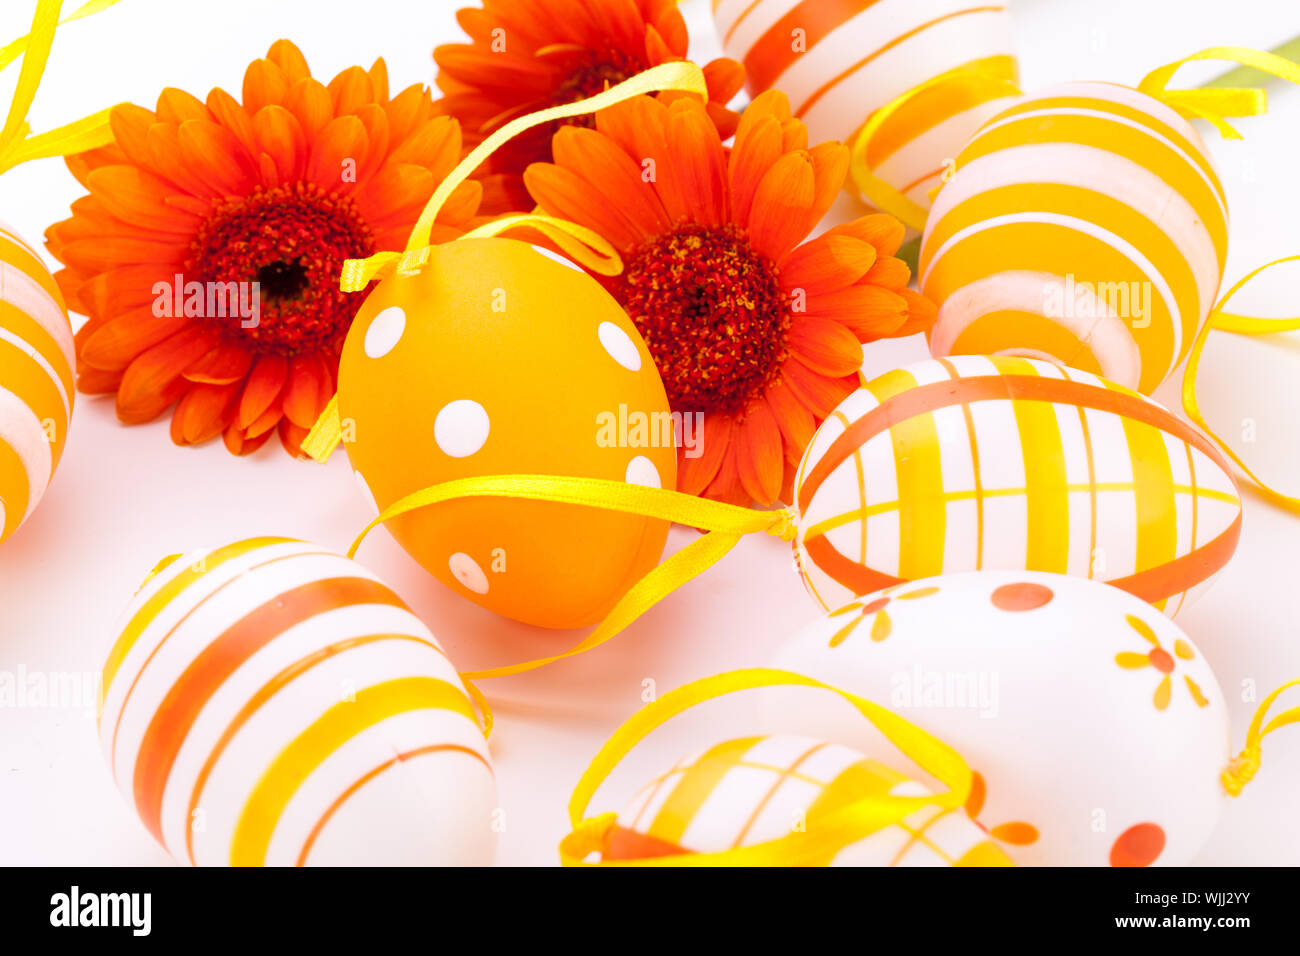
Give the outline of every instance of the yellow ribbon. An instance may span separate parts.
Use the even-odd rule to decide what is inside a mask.
[[[869,162],[869,150],[873,140],[888,120],[903,107],[916,98],[937,87],[959,85],[976,87],[985,86],[1001,95],[1014,96],[1022,93],[1017,84],[1003,77],[973,69],[961,69],[942,74],[906,92],[874,112],[852,140],[851,147],[850,174],[856,188],[864,201],[893,216],[916,231],[924,231],[928,210],[876,175]]]
[[[114,5],[119,0],[91,0],[60,22],[61,0],[38,0],[30,33],[0,48],[0,70],[22,55],[23,61],[15,91],[0,136],[0,173],[29,160],[84,151],[100,147],[112,141],[109,119],[111,108],[38,135],[33,136],[26,118],[42,79],[57,28],[60,24],[83,18]]]
[[[494,132],[465,157],[434,192],[412,230],[404,252],[380,251],[364,259],[346,259],[341,271],[339,288],[345,292],[361,291],[373,280],[418,270],[429,260],[431,230],[441,208],[457,187],[467,179],[478,165],[509,139],[533,127],[560,119],[595,112],[639,95],[666,90],[688,91],[707,98],[707,88],[702,69],[688,61],[676,61],[658,65],[591,97],[519,117]],[[591,271],[608,276],[620,274],[623,265],[617,251],[603,236],[579,224],[534,212],[505,217],[483,224],[458,239],[483,238],[526,227],[545,235],[567,255]],[[341,440],[342,428],[337,399],[334,395],[300,445],[304,453],[318,462],[326,463]]]
[[[842,848],[881,829],[897,823],[927,804],[953,810],[966,804],[973,773],[960,754],[919,727],[875,703],[809,677],[787,671],[754,668],[738,670],[698,680],[677,689],[641,709],[625,722],[599,751],[576,785],[568,807],[572,831],[558,845],[564,866],[790,866],[823,864]],[[583,817],[595,793],[614,768],[645,736],[678,714],[702,702],[736,691],[770,686],[801,686],[828,690],[844,698],[916,764],[949,788],[945,791],[925,796],[872,795],[819,819],[815,827],[766,842],[720,852],[694,853],[637,860],[586,863],[588,855],[602,850],[616,818],[611,812],[591,819]]]
[[[1244,286],[1263,271],[1280,264],[1300,260],[1300,254],[1276,260],[1259,267],[1237,282],[1210,313],[1189,351],[1182,388],[1183,406],[1188,415],[1241,469],[1266,498],[1291,511],[1300,513],[1300,497],[1290,496],[1270,486],[1251,470],[1239,454],[1219,435],[1209,425],[1201,411],[1196,393],[1196,383],[1201,359],[1209,335],[1213,330],[1252,336],[1300,330],[1300,318],[1267,318],[1246,316],[1225,311],[1228,302]]]
[[[1241,139],[1240,135],[1224,118],[1258,115],[1267,110],[1266,92],[1262,89],[1253,87],[1236,88],[1206,87],[1183,90],[1170,90],[1166,87],[1180,67],[1189,62],[1210,60],[1234,62],[1291,82],[1300,83],[1300,65],[1276,54],[1239,47],[1230,46],[1207,49],[1151,71],[1137,86],[1139,91],[1162,101],[1185,116],[1203,119],[1212,124],[1225,139]]]
[[[557,120],[598,111],[639,95],[666,90],[693,92],[707,99],[707,88],[702,69],[687,61],[673,61],[648,69],[592,97],[538,111],[516,119],[497,130],[476,147],[437,188],[412,230],[404,252],[381,251],[366,259],[345,261],[339,285],[344,292],[360,291],[373,279],[394,272],[417,271],[428,259],[431,231],[439,211],[455,189],[490,155],[511,138],[531,128]],[[554,225],[561,221],[548,217],[529,217],[525,225],[541,228],[543,224]],[[566,230],[573,236],[593,235],[578,227]]]
[[[1221,781],[1227,793],[1234,797],[1239,796],[1244,786],[1252,780],[1260,765],[1260,746],[1263,738],[1283,726],[1300,722],[1300,705],[1282,712],[1264,725],[1264,719],[1274,703],[1283,692],[1292,687],[1300,686],[1300,678],[1296,678],[1280,686],[1267,696],[1257,709],[1248,730],[1245,746],[1239,755],[1221,774]]]
[[[602,622],[577,645],[560,654],[491,669],[462,673],[465,680],[506,676],[532,670],[549,663],[579,654],[610,640],[661,599],[715,564],[746,535],[762,531],[789,542],[795,535],[794,514],[790,510],[761,511],[709,500],[680,492],[603,479],[540,475],[506,475],[461,478],[426,488],[397,500],[366,526],[347,553],[352,558],[369,532],[384,522],[413,511],[449,501],[473,497],[499,497],[580,505],[639,515],[706,529],[708,533],[686,546],[646,574],[618,602]]]

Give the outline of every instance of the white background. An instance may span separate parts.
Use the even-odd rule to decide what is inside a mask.
[[[295,536],[343,549],[368,517],[341,454],[326,467],[288,460],[274,439],[250,459],[235,459],[218,441],[194,450],[172,446],[164,421],[130,429],[117,424],[111,400],[78,396],[69,445],[49,492],[34,516],[0,551],[0,671],[95,672],[114,638],[112,623],[143,577],[161,556],[265,533]],[[766,662],[776,647],[816,613],[792,571],[787,545],[768,537],[745,541],[715,569],[675,594],[617,640],[591,653],[530,674],[487,684],[499,721],[492,741],[506,823],[497,861],[504,864],[554,864],[570,788],[608,733],[640,705],[643,682],[652,680],[660,692],[707,673]],[[432,47],[456,36],[452,0],[223,0],[219,3],[125,0],[117,8],[62,30],[30,122],[39,131],[124,99],[150,105],[164,85],[203,95],[216,84],[238,93],[245,65],[281,36],[294,39],[323,80],[348,66],[386,57],[394,88],[433,80]],[[0,708],[0,862],[40,864],[167,864],[110,782],[88,712]],[[1300,6],[1289,0],[1144,0],[1012,0],[1024,87],[1030,90],[1067,79],[1105,79],[1134,85],[1148,69],[1205,47],[1231,43],[1267,49],[1300,32]],[[1253,707],[1240,701],[1243,681],[1264,690],[1300,673],[1296,618],[1300,521],[1248,494],[1244,532],[1237,556],[1213,589],[1179,620],[1211,662],[1233,709],[1233,747],[1239,747]],[[1273,84],[1269,117],[1240,121],[1244,143],[1212,142],[1234,217],[1228,281],[1269,259],[1300,252],[1295,152],[1300,144],[1300,91]],[[360,555],[420,612],[462,670],[532,657],[567,647],[581,635],[541,631],[504,620],[456,596],[428,577],[382,532],[372,537]],[[1200,864],[1300,864],[1300,731],[1270,737],[1257,781],[1227,811]],[[1222,410],[1216,421],[1258,420],[1259,444],[1285,449],[1298,444],[1294,353],[1253,343],[1224,351],[1203,398]],[[640,784],[695,745],[756,730],[749,701],[725,700],[702,707],[656,734],[612,779],[594,809],[616,809]],[[0,215],[35,244],[82,191],[57,159],[10,171],[0,181]],[[695,58],[702,62],[719,53],[705,0],[687,0]],[[872,373],[924,355],[917,341],[867,349],[867,370]],[[1292,282],[1251,303],[1270,315],[1300,313],[1300,283]],[[7,2],[0,16],[0,38],[26,33],[31,4]],[[675,528],[669,546],[678,548],[695,534]],[[1214,71],[1192,69],[1184,75],[1191,84]]]

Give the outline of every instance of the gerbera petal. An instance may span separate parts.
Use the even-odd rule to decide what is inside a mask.
[[[754,250],[777,262],[807,234],[807,211],[814,198],[815,185],[812,166],[807,156],[799,153],[787,153],[764,173],[757,189],[748,219],[748,231]]]
[[[828,212],[842,189],[848,173],[850,151],[839,142],[831,141],[814,146],[808,154],[813,167],[815,186],[815,194],[808,213],[807,227],[810,231]]]
[[[837,379],[858,372],[863,362],[862,346],[852,331],[842,324],[831,319],[812,316],[804,316],[797,319],[788,330],[788,342],[797,360],[814,371]]]
[[[78,340],[78,355],[82,361],[98,369],[111,370],[123,370],[141,353],[194,324],[194,319],[185,316],[167,317],[155,316],[150,308],[131,310],[100,325],[90,336]]]
[[[908,314],[906,321],[892,334],[896,336],[902,336],[930,330],[937,318],[937,305],[927,297],[911,289],[904,288],[898,290],[898,294],[907,302]]]
[[[877,257],[876,261],[866,275],[866,282],[895,291],[905,288],[910,280],[911,271],[908,265],[903,260],[890,256],[881,255]]]
[[[205,104],[191,94],[175,88],[165,88],[160,94],[157,101],[156,113],[159,120],[179,125],[190,119],[211,121],[212,117]]]
[[[226,385],[238,382],[246,375],[252,363],[252,355],[245,349],[229,343],[223,343],[185,368],[183,375],[187,380],[197,383],[217,385]]]
[[[187,120],[178,127],[177,136],[182,162],[219,195],[231,195],[248,193],[254,184],[256,171],[250,157],[237,138],[229,130],[210,120]]]
[[[214,438],[224,430],[233,414],[233,407],[237,389],[231,385],[196,384],[191,386],[177,404],[173,414],[171,429],[172,440],[179,445],[198,444]]]
[[[355,116],[341,116],[332,120],[321,130],[312,146],[305,174],[305,179],[331,191],[348,187],[341,175],[346,161],[356,162],[365,155],[368,148],[368,139],[364,124]]]
[[[307,457],[302,450],[302,443],[311,429],[299,425],[286,417],[280,420],[278,427],[278,433],[282,445],[289,454],[301,458]]]
[[[100,167],[89,172],[85,184],[113,215],[124,221],[153,230],[192,236],[199,223],[198,217],[165,203],[170,188],[167,182],[140,167],[132,165],[112,165]]]
[[[738,441],[733,439],[726,450],[718,471],[702,495],[711,499],[738,505],[749,505],[752,500],[742,483],[738,469],[738,460],[741,454]]]
[[[828,230],[827,235],[845,235],[854,237],[870,243],[874,246],[881,257],[893,256],[902,244],[906,233],[906,227],[890,214],[878,213],[861,217]]]
[[[306,429],[311,429],[328,400],[330,388],[327,371],[318,356],[314,355],[294,356],[290,363],[286,383],[282,394],[284,415],[293,423]]]
[[[132,424],[153,420],[182,395],[190,384],[182,379],[182,371],[189,364],[212,348],[216,339],[215,333],[208,330],[191,329],[181,332],[148,349],[131,362],[124,374],[117,395],[117,415],[124,423]]]
[[[270,157],[274,164],[280,181],[287,182],[301,178],[306,165],[308,147],[306,134],[297,118],[290,110],[278,104],[272,104],[261,109],[253,116],[252,123],[257,148]]]
[[[779,496],[783,473],[782,437],[775,418],[767,404],[760,399],[748,405],[743,422],[739,423],[734,440],[738,447],[737,466],[740,479],[746,491],[755,502],[764,505],[772,504]]]
[[[764,173],[780,158],[782,150],[779,120],[769,115],[754,116],[751,120],[748,109],[742,116],[728,164],[733,220],[743,223],[748,221],[754,196]]]
[[[255,452],[266,442],[272,433],[268,430],[252,438],[246,437],[237,424],[230,424],[223,433],[224,444],[231,454],[243,456]]]
[[[276,410],[275,419],[265,427],[269,429],[280,416],[278,400],[286,379],[288,364],[283,357],[276,355],[263,355],[253,366],[240,399],[236,424],[247,433],[254,422],[264,415],[274,402]]]
[[[737,61],[727,57],[721,57],[711,61],[702,68],[710,100],[722,104],[729,102],[743,88],[745,77],[745,68]],[[724,136],[728,135],[724,132],[719,131]]]
[[[703,492],[717,474],[729,446],[733,427],[733,417],[720,413],[712,413],[704,416],[702,428],[699,435],[699,456],[691,457],[683,452],[679,457],[678,490],[695,496]]]
[[[769,385],[763,394],[783,435],[786,461],[797,464],[816,430],[816,423],[811,412],[803,405],[783,378]]]
[[[244,429],[245,438],[254,438],[268,433],[280,423],[283,418],[282,398],[277,396],[263,412],[251,421]]]
[[[643,179],[643,169],[607,136],[594,130],[577,127],[564,127],[554,136],[552,147],[556,164],[586,178],[596,190],[608,199],[614,210],[624,218],[629,228],[644,235],[654,235],[671,227],[672,223],[650,184]]]
[[[373,103],[374,91],[368,72],[358,66],[353,66],[340,73],[328,84],[327,88],[331,95],[333,105],[336,116],[352,114],[364,104]]]
[[[243,84],[243,104],[250,113],[255,113],[264,107],[273,103],[283,103],[291,85],[284,71],[276,64],[268,60],[256,60],[251,63],[245,73]]]
[[[598,232],[622,252],[632,248],[643,238],[614,210],[610,209],[592,189],[586,179],[568,170],[550,163],[534,163],[525,171],[524,180],[531,195],[548,213],[576,222]]]
[[[132,163],[149,168],[153,168],[153,155],[148,142],[148,131],[156,121],[155,114],[149,110],[134,104],[122,104],[113,108],[110,114],[110,127],[114,137],[114,141]]]
[[[827,317],[843,323],[855,334],[860,342],[867,342],[896,334],[906,321],[909,313],[908,301],[900,293],[861,283],[838,291],[808,296],[807,315]]]
[[[295,83],[284,98],[282,105],[295,115],[308,140],[313,140],[333,117],[331,97],[325,86],[315,79],[305,78]],[[262,108],[250,110],[255,115]]]
[[[786,363],[782,370],[783,381],[788,385],[798,400],[819,420],[824,419],[856,386],[856,376],[836,379],[814,372],[798,361]]]
[[[787,289],[801,289],[810,294],[838,289],[855,283],[870,271],[876,260],[876,250],[869,243],[846,236],[820,236],[795,248],[781,264],[782,285]]]
[[[674,102],[669,112],[668,132],[669,142],[673,144],[676,170],[684,197],[690,205],[695,221],[708,225],[716,225],[726,220],[729,213],[724,154],[718,132],[697,100]]]
[[[301,78],[310,75],[308,63],[298,47],[288,39],[278,39],[271,45],[266,56],[267,60],[277,65],[282,71],[291,84]]]

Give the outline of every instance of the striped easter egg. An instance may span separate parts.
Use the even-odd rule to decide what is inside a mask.
[[[813,142],[831,139],[849,142],[873,112],[912,90],[947,74],[972,73],[1015,82],[1018,70],[1012,50],[1009,16],[1004,5],[979,5],[960,0],[713,0],[714,18],[727,55],[744,63],[750,94],[776,88],[788,94],[794,113],[806,123]],[[994,85],[958,84],[936,86],[914,101],[873,141],[868,158],[876,174],[920,206],[929,207],[928,190],[937,185],[944,166],[978,127],[1004,105],[1004,93]]]
[[[55,281],[33,248],[0,222],[0,542],[12,534],[38,504],[63,453],[73,405],[74,344],[65,303]]]
[[[957,356],[926,361],[881,375],[847,397],[814,435],[796,475],[798,565],[808,589],[824,610],[900,582],[951,572],[987,569],[1049,571],[1100,579],[1147,600],[1173,617],[1186,604],[1188,591],[1210,580],[1232,557],[1241,529],[1241,505],[1234,479],[1220,452],[1197,430],[1141,394],[1087,373],[1039,360],[1008,356]]]
[[[918,269],[922,291],[940,305],[929,343],[933,354],[1006,354],[1048,357],[1147,393],[1154,391],[1183,359],[1217,297],[1227,251],[1227,200],[1202,140],[1190,124],[1169,107],[1128,87],[1101,83],[1073,83],[1026,97],[988,121],[958,154],[954,172],[937,195],[925,231]]]
[[[925,796],[927,788],[845,746],[794,735],[774,735],[731,740],[689,756],[641,790],[608,831],[602,856],[605,861],[642,859],[692,853],[720,852],[782,838],[793,832],[815,833],[820,820],[852,803],[875,796]],[[1010,860],[964,812],[927,804],[901,821],[840,848],[831,858],[812,862],[835,866],[1010,866]]]
[[[195,865],[372,865],[491,864],[494,852],[495,781],[485,742],[463,684],[434,637],[394,592],[354,561],[307,543],[281,538],[257,538],[177,557],[147,580],[129,606],[104,667],[100,735],[114,779],[151,834],[179,861]]]

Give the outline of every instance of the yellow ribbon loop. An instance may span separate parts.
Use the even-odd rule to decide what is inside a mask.
[[[1233,62],[1294,83],[1300,83],[1300,65],[1277,54],[1232,46],[1207,49],[1151,71],[1138,85],[1137,90],[1164,102],[1184,116],[1203,119],[1211,123],[1225,139],[1241,139],[1240,135],[1224,118],[1258,115],[1267,110],[1266,92],[1259,88],[1224,88],[1212,86],[1185,90],[1168,90],[1167,86],[1179,68],[1190,62],[1211,60]]]
[[[1284,263],[1300,261],[1300,255],[1293,255],[1264,264],[1242,278],[1224,295],[1216,307],[1212,310],[1193,343],[1188,355],[1182,387],[1183,406],[1190,419],[1206,433],[1241,469],[1265,497],[1288,510],[1300,513],[1300,497],[1288,495],[1264,482],[1226,441],[1210,427],[1200,408],[1196,392],[1196,382],[1203,353],[1210,333],[1216,331],[1253,336],[1300,330],[1300,317],[1280,318],[1268,318],[1247,316],[1225,311],[1227,304],[1240,289],[1265,270]]]
[[[30,33],[0,48],[0,70],[22,55],[23,61],[15,91],[0,136],[0,173],[29,160],[78,152],[100,147],[112,141],[108,109],[33,137],[26,118],[37,92],[47,64],[56,29],[59,25],[94,14],[115,4],[119,0],[91,0],[60,22],[61,0],[38,0]]]
[[[613,276],[622,273],[623,263],[616,249],[600,234],[579,224],[535,212],[502,217],[484,224],[461,237],[463,239],[484,238],[519,229],[530,229],[543,235],[557,246],[569,257],[589,270],[605,276]]]
[[[908,105],[939,90],[943,90],[945,97],[967,102],[971,105],[1004,96],[1016,96],[1022,92],[1015,82],[997,73],[992,66],[986,69],[959,69],[938,76],[908,91],[874,112],[851,141],[850,175],[861,199],[880,210],[892,215],[914,230],[923,231],[928,214],[927,209],[875,174],[871,150],[882,130]],[[937,191],[936,187],[927,194],[932,201]]]
[[[542,475],[501,475],[457,479],[417,491],[393,503],[365,527],[347,553],[352,558],[369,532],[390,519],[430,506],[469,497],[498,497],[581,505],[660,519],[704,529],[710,532],[686,546],[646,574],[618,602],[602,622],[578,644],[561,654],[490,669],[462,673],[467,681],[522,673],[589,650],[617,635],[660,600],[712,566],[748,534],[764,532],[789,542],[795,535],[794,514],[787,510],[761,511],[704,499],[672,490],[603,479]]]
[[[783,866],[818,865],[830,859],[843,847],[902,820],[927,804],[953,810],[966,804],[973,774],[962,756],[940,740],[896,714],[868,700],[803,675],[780,670],[755,668],[738,670],[698,680],[674,690],[633,714],[610,738],[593,759],[576,786],[568,806],[572,830],[559,844],[560,861],[567,866]],[[711,853],[692,853],[646,859],[587,863],[586,856],[602,850],[616,818],[614,813],[583,819],[589,803],[609,774],[643,738],[675,716],[699,703],[738,691],[771,686],[802,686],[830,691],[842,697],[918,766],[949,788],[927,796],[874,795],[858,801],[818,821],[815,827],[751,846]]]
[[[363,260],[347,260],[342,271],[340,287],[345,292],[358,291],[374,278],[381,277],[392,271],[409,271],[420,268],[427,259],[432,229],[441,208],[454,191],[489,156],[509,140],[520,133],[540,125],[575,116],[596,112],[639,95],[668,90],[688,92],[707,98],[707,87],[702,69],[688,61],[673,61],[648,69],[592,97],[542,110],[517,118],[494,132],[475,148],[438,186],[412,230],[404,253],[381,252]]]
[[[1239,796],[1243,788],[1252,780],[1260,765],[1261,744],[1264,737],[1283,726],[1300,722],[1300,706],[1293,707],[1279,714],[1264,726],[1264,720],[1272,706],[1281,694],[1292,687],[1300,686],[1300,678],[1296,678],[1281,685],[1265,698],[1257,709],[1248,730],[1245,746],[1239,755],[1221,774],[1221,781],[1227,793],[1234,797]]]

